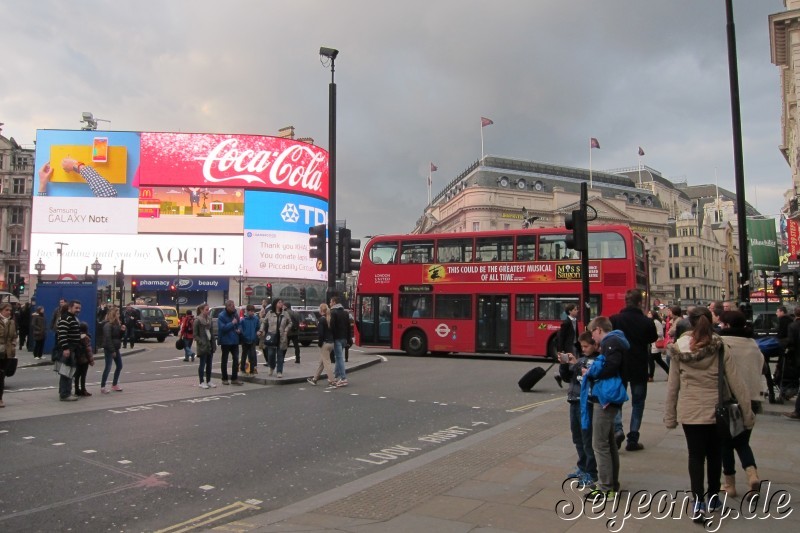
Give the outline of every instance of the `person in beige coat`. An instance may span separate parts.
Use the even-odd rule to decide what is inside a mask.
[[[671,360],[667,394],[665,404],[664,424],[671,429],[682,423],[688,449],[691,490],[694,496],[693,520],[702,524],[706,519],[706,495],[708,499],[708,511],[714,511],[722,507],[719,497],[722,464],[720,439],[717,432],[715,417],[715,407],[718,402],[718,352],[723,351],[724,376],[731,391],[738,400],[742,410],[745,428],[753,428],[754,418],[750,403],[750,395],[730,351],[724,349],[722,338],[713,332],[711,312],[705,307],[696,307],[688,313],[692,331],[678,338],[669,348]],[[708,473],[708,492],[704,490],[704,477],[706,466]]]
[[[267,312],[258,332],[259,339],[264,342],[264,348],[267,355],[269,370],[268,376],[275,374],[279,378],[283,378],[283,370],[285,354],[288,348],[288,338],[292,323],[290,317],[284,311],[283,301],[280,298],[273,301],[271,309]]]
[[[750,403],[754,412],[760,412],[759,395],[761,391],[761,374],[764,361],[763,355],[752,336],[752,330],[747,327],[745,315],[739,310],[724,311],[720,316],[721,335],[725,344],[726,353],[732,354],[733,361],[738,373],[742,376],[751,399]],[[754,454],[749,443],[752,430],[747,428],[744,432],[734,438],[722,443],[722,453],[723,471],[725,482],[722,488],[731,497],[736,497],[735,480],[734,448],[746,473],[749,490],[758,490],[760,485]]]
[[[4,387],[6,358],[15,358],[17,335],[16,325],[12,317],[12,306],[8,303],[0,304],[0,408],[4,407],[3,399],[3,391]]]

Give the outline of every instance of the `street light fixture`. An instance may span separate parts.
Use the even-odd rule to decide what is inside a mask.
[[[55,242],[58,246],[57,254],[59,255],[59,280],[60,278],[62,273],[63,253],[63,248],[64,246],[68,246],[68,243],[62,242]]]
[[[97,257],[90,267],[93,270],[94,274],[94,281],[97,282],[98,276],[99,271],[102,270],[102,264],[100,264],[98,259]]]
[[[336,173],[336,86],[334,77],[335,69],[335,60],[339,52],[336,48],[321,47],[319,51],[324,66],[329,59],[331,72],[331,81],[329,85],[329,194],[328,221],[328,267],[327,286],[329,294],[326,300],[330,298],[335,290],[336,264]]]
[[[242,269],[242,264],[239,267],[239,275],[236,279],[238,284],[239,290],[239,299],[238,301],[241,306],[242,303],[242,285],[248,280],[247,273],[246,269],[243,276]]]
[[[37,272],[37,284],[41,283],[42,279],[41,280],[42,273],[45,269],[46,268],[44,263],[42,261],[40,257],[38,261],[34,266],[34,267]]]

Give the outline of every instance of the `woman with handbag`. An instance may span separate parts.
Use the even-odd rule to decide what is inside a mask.
[[[662,321],[658,309],[653,309],[648,312],[648,317],[653,320],[657,330],[658,338],[656,342],[651,344],[650,349],[649,374],[648,381],[653,383],[654,379],[655,367],[656,363],[664,370],[667,375],[669,374],[669,367],[664,361],[662,357],[662,353],[666,346],[665,335],[665,326]]]
[[[712,512],[722,508],[722,503],[719,499],[720,481],[722,466],[721,445],[716,418],[716,409],[720,396],[731,397],[727,390],[721,393],[720,384],[725,382],[740,403],[745,428],[752,428],[754,420],[749,393],[730,352],[724,348],[723,340],[713,332],[711,312],[705,307],[698,306],[689,311],[689,320],[692,330],[679,338],[668,348],[671,356],[670,370],[665,404],[664,423],[668,429],[676,428],[678,423],[682,424],[687,444],[689,459],[688,467],[692,492],[694,496],[692,519],[698,523],[704,523],[707,518],[706,511]],[[707,468],[708,476],[708,492],[704,490],[704,472]]]
[[[759,395],[761,390],[761,373],[764,357],[752,336],[752,330],[747,327],[745,315],[736,309],[722,312],[720,317],[721,329],[719,334],[722,336],[726,351],[731,353],[737,370],[743,377],[749,393],[754,413],[760,411]],[[736,497],[734,449],[746,473],[749,490],[758,490],[760,485],[754,454],[749,444],[752,429],[746,429],[742,433],[730,439],[722,439],[722,457],[724,481],[723,490],[731,497]]]
[[[327,304],[321,303],[319,307],[320,317],[318,323],[318,345],[320,349],[320,361],[317,369],[313,377],[307,378],[308,383],[316,385],[324,370],[330,387],[333,387],[336,381],[330,359],[330,356],[334,346],[334,342],[333,333],[330,327],[330,310]]]
[[[4,380],[5,382],[7,360],[15,358],[17,335],[16,326],[14,321],[11,317],[12,313],[12,306],[8,303],[4,303],[0,305],[0,408],[5,407],[3,400]]]

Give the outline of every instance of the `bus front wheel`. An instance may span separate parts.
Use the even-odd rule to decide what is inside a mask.
[[[427,341],[423,332],[419,330],[413,330],[405,334],[404,341],[404,349],[408,355],[415,356],[422,356],[427,354]]]

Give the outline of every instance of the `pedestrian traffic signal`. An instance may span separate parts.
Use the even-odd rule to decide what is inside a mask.
[[[587,218],[585,208],[573,210],[570,214],[566,215],[565,222],[566,229],[571,230],[573,234],[568,234],[566,238],[566,246],[571,249],[583,252],[588,252],[588,241]]]
[[[20,295],[19,285],[16,281],[12,283],[11,291],[14,296],[19,297]]]
[[[132,278],[131,283],[130,290],[131,298],[134,299],[137,297],[138,289],[138,280]]]
[[[306,289],[305,287],[301,287],[299,290],[300,294],[300,297],[303,302],[305,302],[306,298]]]
[[[775,277],[773,281],[773,290],[775,297],[780,298],[782,295],[782,291],[783,283],[782,278],[778,277]]]
[[[317,271],[327,271],[326,227],[323,223],[309,228],[309,233],[311,236],[309,239],[309,257],[316,259],[316,267]]]
[[[111,299],[112,293],[111,295],[112,290],[110,285],[107,285],[104,290],[106,302],[110,303],[113,300]]]
[[[18,289],[20,293],[24,293],[25,291],[25,279],[24,277],[20,277],[19,279],[18,277]]]
[[[355,271],[360,270],[360,240],[351,238],[351,230],[346,228],[339,228],[339,246],[338,255],[340,259],[339,266],[340,273],[346,274]]]
[[[173,283],[171,283],[169,287],[169,292],[171,297],[173,297],[173,298],[177,296],[177,286]]]

